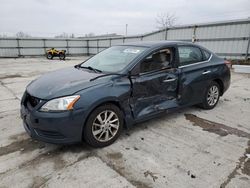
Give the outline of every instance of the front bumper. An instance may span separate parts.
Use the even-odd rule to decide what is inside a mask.
[[[83,127],[85,120],[85,115],[83,110],[75,110],[64,112],[54,113],[44,112],[40,112],[36,110],[31,110],[22,104],[21,107],[21,117],[23,120],[23,124],[26,131],[32,138],[46,142],[50,143],[59,144],[70,144],[80,142],[82,141],[82,135]]]

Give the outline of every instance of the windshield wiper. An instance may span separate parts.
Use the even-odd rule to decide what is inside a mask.
[[[82,66],[79,64],[74,67],[76,68],[82,68],[94,71],[100,73],[102,73],[102,71],[98,69],[94,68],[90,66],[84,67],[86,66]]]
[[[81,68],[84,68],[95,71],[96,72],[102,73],[102,71],[98,69],[94,68],[90,66],[84,67],[85,66],[81,66]]]
[[[91,79],[89,80],[91,81],[95,80],[99,78],[113,75],[124,76],[129,76],[126,74],[112,73],[107,73],[109,74],[104,74]]]
[[[128,76],[128,74],[113,73],[106,73],[108,74],[103,74],[98,76],[91,79],[89,80],[92,81],[93,81],[100,78],[113,75],[124,76]],[[73,67],[78,68],[83,68],[95,71],[101,73],[102,73],[102,71],[98,69],[96,69],[92,67],[88,66],[88,67],[81,66],[81,64],[78,64]]]

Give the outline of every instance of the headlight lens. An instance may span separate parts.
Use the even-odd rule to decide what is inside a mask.
[[[75,96],[70,96],[54,99],[51,100],[45,103],[40,109],[40,111],[46,112],[51,111],[61,111],[72,110],[74,105],[80,97],[80,95],[73,95]]]

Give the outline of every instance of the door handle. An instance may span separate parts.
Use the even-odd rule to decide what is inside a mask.
[[[170,78],[163,80],[163,82],[171,82],[176,80],[176,78]]]
[[[212,71],[209,70],[207,71],[205,71],[202,73],[203,75],[208,74]]]

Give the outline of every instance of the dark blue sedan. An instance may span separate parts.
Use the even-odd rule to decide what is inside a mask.
[[[128,127],[134,124],[157,116],[165,112],[169,112],[184,106],[198,105],[205,109],[211,109],[215,107],[219,99],[229,87],[230,83],[230,75],[229,62],[225,61],[210,51],[200,46],[191,43],[163,41],[161,42],[142,42],[113,46],[103,51],[80,64],[43,75],[29,84],[21,100],[21,115],[25,129],[31,137],[45,142],[65,144],[79,142],[84,140],[93,147],[103,147],[111,144],[118,138],[124,126]]]

